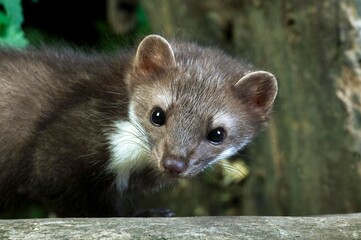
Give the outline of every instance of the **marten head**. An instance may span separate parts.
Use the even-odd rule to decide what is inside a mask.
[[[150,35],[143,39],[139,45],[126,78],[127,87],[130,93],[129,112],[129,119],[121,120],[116,123],[116,130],[110,137],[113,159],[110,165],[112,169],[116,171],[121,181],[120,185],[125,187],[131,173],[145,167],[150,167],[160,175],[173,178],[188,178],[196,175],[213,163],[231,156],[244,147],[267,122],[277,93],[277,82],[273,74],[263,71],[256,71],[249,65],[232,58],[215,49],[202,47],[189,43],[169,42],[160,36]]]

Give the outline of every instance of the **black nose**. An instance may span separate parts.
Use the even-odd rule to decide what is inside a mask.
[[[163,160],[163,166],[166,171],[172,175],[179,175],[183,173],[186,169],[186,165],[185,162],[179,159],[173,158],[167,158]]]

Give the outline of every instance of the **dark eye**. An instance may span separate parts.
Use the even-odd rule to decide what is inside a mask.
[[[151,114],[151,121],[154,125],[159,127],[160,126],[164,125],[165,121],[166,120],[164,111],[161,108],[157,107],[155,108],[154,108]]]
[[[214,129],[209,132],[207,136],[207,139],[213,144],[220,144],[224,140],[226,133],[225,135],[226,131],[222,128],[221,127]]]

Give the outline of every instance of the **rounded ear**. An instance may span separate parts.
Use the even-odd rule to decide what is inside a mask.
[[[145,75],[155,73],[162,70],[162,69],[174,66],[176,65],[174,54],[172,49],[169,43],[162,37],[158,35],[149,35],[143,39],[139,45],[135,56],[134,63],[134,70],[136,74]]]
[[[236,94],[244,104],[248,106],[260,114],[265,116],[269,113],[272,108],[273,103],[277,94],[278,88],[277,81],[274,75],[268,72],[264,71],[258,71],[249,73],[244,76],[235,84],[235,88]]]

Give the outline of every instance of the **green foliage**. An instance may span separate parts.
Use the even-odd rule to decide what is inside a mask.
[[[23,21],[23,17],[21,4],[21,0],[0,0],[0,5],[4,11],[0,10],[0,45],[15,47],[22,48],[20,47],[25,47],[28,43],[27,39],[25,38],[24,33],[21,28]]]
[[[136,34],[139,35],[147,35],[152,33],[150,25],[148,20],[144,9],[142,6],[138,6],[136,12],[137,18],[138,22],[137,20]]]

